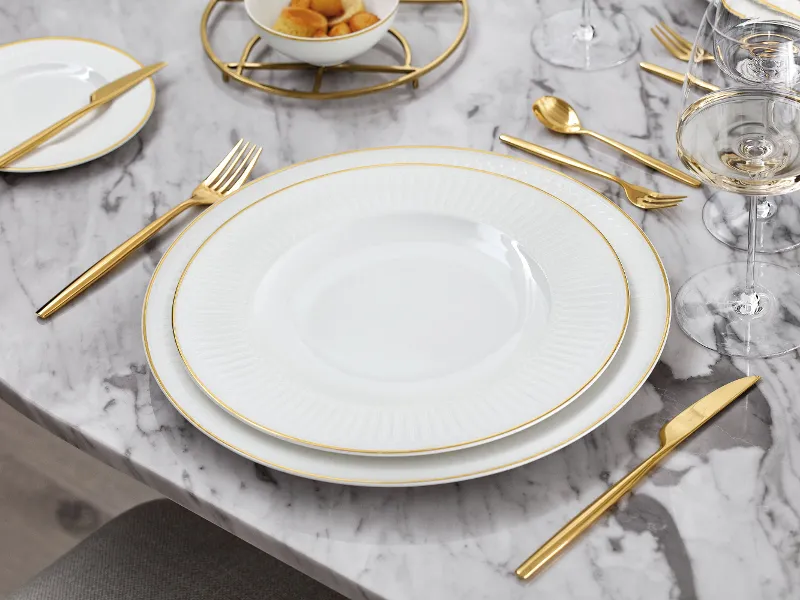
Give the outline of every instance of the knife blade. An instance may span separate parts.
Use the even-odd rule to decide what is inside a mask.
[[[691,435],[734,400],[740,396],[761,379],[758,375],[739,379],[727,384],[704,397],[691,405],[663,426],[660,432],[662,447],[674,448]]]
[[[166,65],[165,61],[145,67],[126,75],[99,88],[91,96],[88,104],[16,146],[0,156],[0,168],[6,167],[56,135],[91,111],[107,103],[136,86],[137,84],[151,76]]]
[[[97,102],[104,103],[112,100],[127,91],[166,66],[167,62],[162,62],[147,66],[117,79],[97,89],[90,97],[90,102]]]
[[[588,506],[519,566],[515,572],[520,579],[527,580],[542,570],[594,523],[667,455],[678,445],[695,432],[734,400],[739,397],[759,381],[760,376],[752,376],[736,380],[710,393],[690,406],[662,427],[660,434],[661,446],[657,451]]]

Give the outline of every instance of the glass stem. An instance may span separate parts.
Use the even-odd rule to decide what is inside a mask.
[[[760,314],[763,309],[762,301],[756,289],[756,274],[755,261],[759,196],[747,196],[749,208],[748,243],[745,284],[733,301],[732,309],[739,315],[753,317]]]
[[[577,30],[574,34],[575,38],[583,42],[590,42],[593,38],[595,33],[591,20],[591,0],[583,0],[582,4],[580,24]]]
[[[767,199],[763,196],[748,196],[748,202],[749,210],[748,233],[747,258],[745,290],[746,295],[755,298],[755,264],[756,246],[759,204]]]
[[[582,5],[581,24],[580,22],[581,28],[592,28],[591,19],[591,0],[583,0]]]

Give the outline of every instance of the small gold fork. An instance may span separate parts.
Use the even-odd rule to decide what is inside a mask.
[[[546,159],[561,165],[570,166],[579,170],[602,177],[618,184],[622,187],[629,201],[639,208],[647,210],[672,207],[680,203],[685,196],[659,193],[644,187],[632,184],[612,174],[557,152],[512,136],[501,134],[500,140],[512,147],[519,149],[538,157]]]
[[[190,198],[177,205],[106,255],[67,286],[37,311],[36,315],[44,320],[76,298],[129,256],[135,250],[176,217],[187,209],[194,206],[209,206],[238,190],[244,184],[258,161],[262,148],[244,140],[240,140],[223,160],[202,183],[195,188]]]
[[[676,58],[685,62],[689,62],[692,57],[693,44],[670,27],[666,23],[662,22],[651,28],[651,31],[661,44]],[[715,61],[714,55],[699,46],[696,50],[697,55],[696,62]]]

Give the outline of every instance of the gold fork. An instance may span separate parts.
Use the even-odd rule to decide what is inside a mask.
[[[176,217],[187,209],[194,206],[209,206],[238,190],[247,179],[258,161],[262,148],[240,139],[237,144],[203,182],[196,187],[189,198],[174,207],[113,250],[78,277],[44,305],[36,311],[37,316],[43,319],[47,318],[73,300],[124,260],[135,250]]]
[[[651,31],[661,44],[676,58],[688,63],[692,56],[693,44],[670,27],[666,23],[662,22],[651,28]],[[713,55],[699,46],[696,50],[697,56],[696,60],[699,62],[715,60]]]
[[[677,205],[686,196],[662,194],[644,187],[632,184],[612,174],[557,152],[512,136],[502,134],[499,139],[508,145],[539,157],[592,174],[599,176],[619,184],[623,189],[629,201],[636,206],[645,210],[671,207]]]

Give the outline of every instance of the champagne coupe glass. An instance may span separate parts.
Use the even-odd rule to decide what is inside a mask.
[[[758,211],[767,197],[790,194],[800,188],[800,95],[795,91],[800,85],[800,26],[788,21],[747,18],[730,12],[723,0],[712,0],[701,24],[683,88],[684,106],[677,128],[678,153],[685,164],[709,185],[747,197],[747,260],[712,267],[691,277],[677,293],[675,307],[679,327],[697,342],[722,354],[755,358],[779,355],[800,347],[800,274],[784,267],[754,260],[761,228]]]
[[[625,62],[637,51],[640,41],[640,36],[633,22],[622,12],[602,12],[593,8],[591,0],[582,0],[581,7],[563,11],[543,20],[532,32],[531,43],[536,53],[546,61],[554,65],[583,70],[597,70],[612,67]]]

